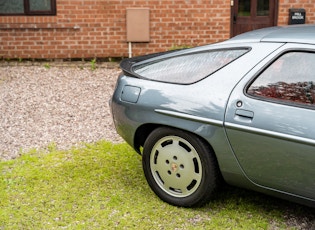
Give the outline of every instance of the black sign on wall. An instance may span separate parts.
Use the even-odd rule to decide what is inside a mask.
[[[290,9],[289,10],[289,25],[296,24],[305,24],[305,20],[306,16],[305,9],[299,8],[300,9],[292,8]]]

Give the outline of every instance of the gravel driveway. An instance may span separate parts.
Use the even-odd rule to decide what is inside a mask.
[[[49,145],[53,143],[60,149],[65,149],[83,142],[93,142],[104,139],[116,142],[123,140],[116,134],[111,117],[108,102],[114,88],[117,77],[120,71],[117,64],[113,63],[104,63],[93,71],[89,63],[51,63],[47,64],[43,63],[1,63],[0,68],[0,159],[12,159],[17,157],[22,151],[26,151],[32,148],[44,149]]]

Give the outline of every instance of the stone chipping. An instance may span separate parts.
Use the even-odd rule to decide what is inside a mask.
[[[84,143],[92,143],[102,139],[120,143],[122,140],[115,131],[109,107],[109,100],[113,92],[117,78],[120,72],[117,63],[102,65],[96,68],[88,63],[73,64],[61,63],[48,63],[14,64],[10,63],[0,65],[0,159],[14,159],[24,152],[34,149],[44,149],[54,144],[58,149],[66,149]]]

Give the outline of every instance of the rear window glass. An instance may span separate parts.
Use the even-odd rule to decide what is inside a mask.
[[[172,58],[163,59],[153,62],[138,65],[133,68],[133,71],[144,78],[159,81],[167,82],[171,83],[190,84],[198,81],[210,75],[225,66],[239,57],[248,51],[248,49],[236,49],[230,50],[219,50],[196,53],[192,53],[184,55],[171,57]]]

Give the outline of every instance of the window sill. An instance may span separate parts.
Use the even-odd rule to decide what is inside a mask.
[[[31,29],[35,30],[46,29],[68,29],[79,30],[80,28],[80,26],[74,25],[62,25],[54,23],[0,23],[0,30],[8,30],[13,29],[11,30],[18,29]]]

